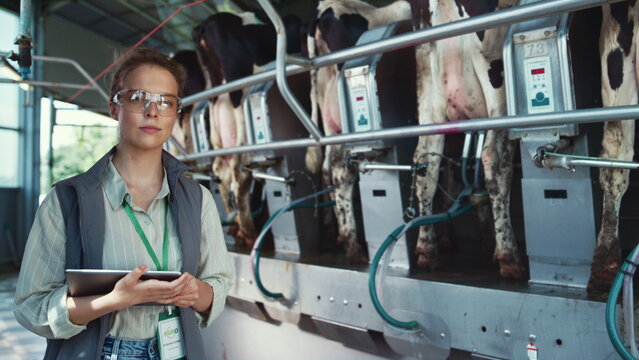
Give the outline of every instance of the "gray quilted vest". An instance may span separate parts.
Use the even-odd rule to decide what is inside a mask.
[[[105,217],[102,184],[109,159],[116,151],[115,146],[87,172],[60,182],[55,185],[65,223],[66,243],[66,268],[82,268],[101,269],[105,229]],[[195,182],[181,175],[189,168],[163,150],[162,158],[171,194],[170,211],[182,243],[183,259],[182,271],[196,274],[200,256],[200,250],[202,194],[200,186]],[[107,332],[112,322],[112,313],[88,323],[86,330],[68,339],[48,339],[44,359],[99,359]],[[187,308],[180,311],[187,355],[188,359],[205,359],[204,348],[198,322],[193,309]]]

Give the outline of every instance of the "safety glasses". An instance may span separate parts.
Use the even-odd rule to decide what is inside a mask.
[[[172,116],[178,114],[181,110],[181,99],[178,97],[173,95],[159,94],[153,94],[144,90],[134,89],[124,89],[117,92],[112,99],[113,102],[123,107],[128,111],[136,113],[144,113],[152,101],[155,102],[158,113],[161,116]]]

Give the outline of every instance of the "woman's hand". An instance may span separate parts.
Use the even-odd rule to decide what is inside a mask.
[[[179,278],[170,282],[155,280],[140,280],[140,278],[149,268],[145,265],[140,265],[130,272],[116,283],[114,290],[105,295],[101,295],[80,297],[67,297],[67,307],[70,321],[75,324],[81,325],[114,311],[118,311],[133,305],[149,302],[153,302],[163,304],[169,304],[173,303],[178,295],[182,293],[189,282],[191,276],[186,273],[182,274]]]
[[[140,265],[130,272],[124,277],[117,282],[112,292],[108,294],[117,305],[117,307],[121,309],[142,303],[153,302],[161,304],[169,304],[173,303],[176,297],[183,292],[189,283],[190,276],[188,273],[184,273],[177,279],[170,282],[152,279],[146,280],[140,280],[140,278],[149,268],[145,265]]]
[[[182,308],[191,307],[198,312],[203,313],[209,310],[211,306],[213,298],[213,291],[210,285],[197,279],[190,274],[185,272],[182,276],[186,275],[188,278],[187,284],[179,294],[173,299],[172,304]]]

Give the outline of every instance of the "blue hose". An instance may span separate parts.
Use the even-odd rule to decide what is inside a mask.
[[[610,339],[613,346],[619,355],[625,360],[636,360],[624,345],[619,335],[616,323],[616,314],[618,298],[622,287],[623,279],[634,259],[638,256],[639,250],[639,245],[637,245],[623,263],[619,271],[614,280],[607,300],[605,313],[606,315],[606,328]]]
[[[375,281],[378,265],[385,251],[402,233],[411,228],[439,223],[450,220],[470,211],[475,206],[471,203],[466,203],[462,205],[462,199],[466,199],[470,192],[470,188],[465,188],[457,198],[455,202],[447,212],[419,217],[414,219],[410,222],[399,226],[390,234],[382,244],[376,253],[371,263],[369,270],[369,293],[374,307],[378,314],[389,324],[396,327],[404,329],[413,329],[419,326],[418,321],[402,321],[394,318],[386,312],[381,303],[378,296]]]
[[[255,256],[254,276],[257,287],[265,296],[273,298],[283,298],[283,293],[274,293],[265,288],[261,280],[259,272],[259,267],[263,243],[262,239],[274,221],[282,214],[293,209],[300,208],[320,207],[333,206],[335,202],[318,203],[320,204],[310,203],[304,203],[307,199],[313,198],[334,190],[334,187],[330,187],[320,191],[300,198],[293,201],[276,211],[267,221],[263,227],[256,241]]]

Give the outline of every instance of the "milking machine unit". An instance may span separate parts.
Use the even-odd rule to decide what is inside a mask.
[[[320,179],[305,170],[305,152],[298,149],[285,149],[258,153],[253,155],[251,164],[245,164],[245,169],[251,171],[254,178],[265,180],[266,201],[271,214],[289,204],[292,200],[319,191]],[[252,86],[246,95],[243,104],[249,144],[263,144],[280,140],[308,137],[308,133],[285,102],[273,81]],[[296,255],[318,253],[320,244],[319,217],[314,209],[305,209],[283,213],[271,227],[277,253]],[[308,99],[310,82],[307,73],[289,77],[289,87],[301,99]],[[266,65],[265,70],[274,69],[274,62]],[[307,100],[306,108],[311,107]]]
[[[384,54],[378,54],[346,62],[341,69],[338,80],[338,89],[343,133],[355,133],[416,124],[415,56],[413,47]],[[352,165],[356,166],[360,172],[359,186],[364,230],[369,256],[373,256],[384,240],[397,224],[402,224],[405,211],[414,213],[415,204],[411,204],[407,201],[410,197],[412,178],[425,170],[425,164],[412,165],[416,139],[403,139],[390,141],[377,141],[344,145],[350,153],[348,157]],[[391,24],[367,31],[360,36],[357,45],[383,39],[410,30],[410,24],[405,22]],[[404,239],[400,239],[389,265],[399,269],[408,269],[410,265],[407,243]]]
[[[576,124],[553,127],[510,129],[509,139],[519,139],[521,143],[522,173],[522,187],[526,244],[530,267],[530,283],[536,283],[585,288],[590,274],[590,266],[596,240],[593,198],[590,171],[589,167],[577,167],[570,163],[576,156],[588,156],[588,142],[585,134],[580,134]],[[505,40],[504,62],[508,108],[508,115],[517,115],[574,110],[576,93],[580,90],[573,87],[573,78],[580,74],[573,74],[568,41],[570,13],[511,25]],[[559,166],[566,169],[551,169]],[[597,166],[594,160],[592,166]]]
[[[189,120],[188,118],[191,132],[190,136],[192,148],[186,150],[194,153],[198,153],[211,150],[209,139],[209,133],[206,128],[207,116],[207,112],[209,105],[209,101],[204,101],[194,105]],[[232,220],[235,215],[235,211],[230,214],[226,214],[224,203],[219,188],[219,181],[214,175],[210,183],[210,189],[218,211],[223,227],[232,224]],[[199,159],[195,161],[197,169],[207,171],[211,171],[211,159]],[[225,238],[225,242],[232,247],[235,243],[234,237],[224,232]],[[196,174],[194,172],[194,180]]]

